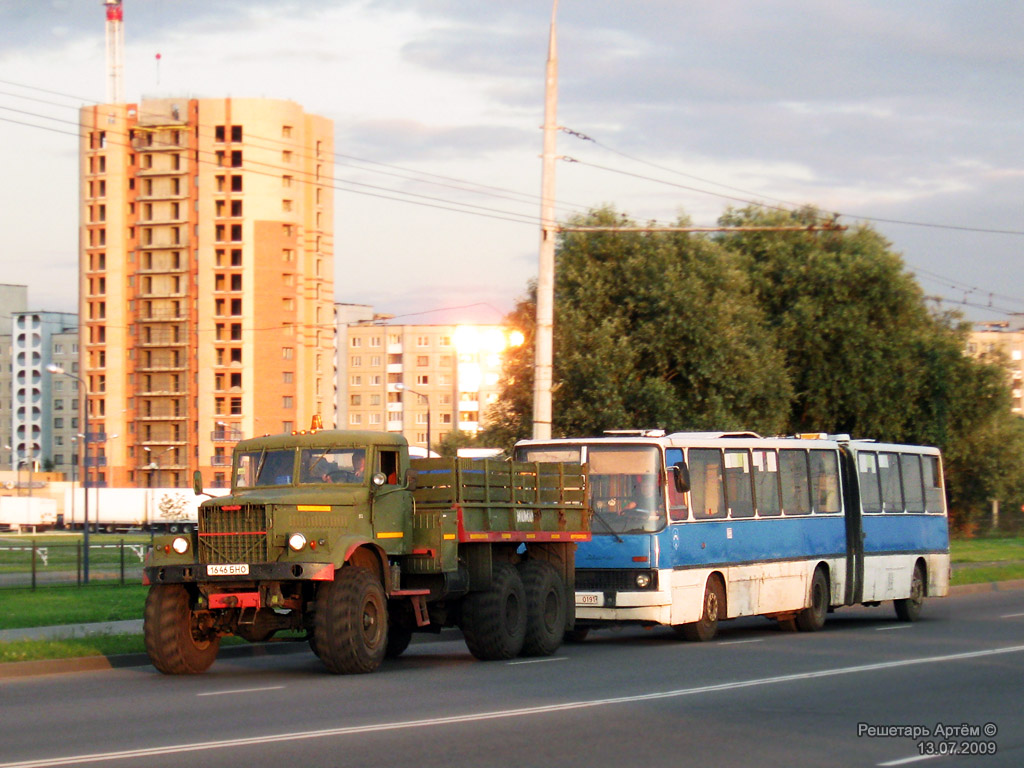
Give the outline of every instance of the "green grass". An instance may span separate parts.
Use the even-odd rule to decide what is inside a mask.
[[[145,652],[143,637],[139,635],[120,635],[100,635],[81,638],[58,640],[22,640],[11,642],[0,642],[0,663],[72,658],[92,656],[107,656]]]
[[[1007,561],[1024,561],[1024,538],[975,538],[973,539],[959,539],[951,541],[951,559],[953,563],[998,562]]]
[[[959,585],[1024,579],[1024,562],[1017,562],[1004,565],[996,565],[965,568],[954,570],[951,585]]]
[[[42,626],[142,619],[147,587],[140,585],[92,585],[85,587],[45,587],[34,590],[26,589],[0,589],[0,629],[24,628]]]

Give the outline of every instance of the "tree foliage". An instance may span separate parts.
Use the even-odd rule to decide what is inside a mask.
[[[957,315],[930,313],[920,287],[888,242],[868,226],[848,230],[727,233],[714,238],[682,233],[575,232],[561,234],[556,255],[553,396],[553,435],[588,436],[613,428],[661,427],[670,430],[752,430],[772,434],[813,431],[939,446],[945,452],[950,501],[964,516],[984,510],[990,498],[1024,499],[1024,422],[1010,414],[1007,374],[998,360],[976,360],[963,355],[968,327]],[[531,433],[535,290],[533,284],[506,321],[523,332],[527,342],[507,355],[505,383],[483,439],[491,444],[507,446]],[[820,223],[822,215],[812,207],[789,213],[755,207],[728,211],[721,220],[725,226],[793,227]],[[573,220],[574,224],[604,227],[633,225],[626,217],[606,208]]]

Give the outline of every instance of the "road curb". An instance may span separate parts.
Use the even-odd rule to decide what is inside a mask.
[[[982,582],[975,584],[958,585],[950,587],[949,595],[960,595],[977,594],[989,592],[995,592],[1012,591],[1024,589],[1024,579],[1013,580],[994,582]]]

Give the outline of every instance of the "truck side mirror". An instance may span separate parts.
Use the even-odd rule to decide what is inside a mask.
[[[193,476],[193,490],[196,495],[203,495],[203,482],[202,475],[200,470],[195,470]]]
[[[406,472],[405,479],[407,489],[411,491],[415,490],[417,485],[417,471],[409,468]]]
[[[680,462],[673,465],[671,468],[674,479],[675,488],[677,492],[682,493],[689,491],[691,486],[690,474],[688,468],[684,462]]]

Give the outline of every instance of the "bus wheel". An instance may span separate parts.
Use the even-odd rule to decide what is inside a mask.
[[[152,585],[147,595],[144,612],[144,640],[147,653],[154,666],[163,674],[197,674],[206,671],[216,658],[220,642],[220,637],[199,627],[196,614],[191,608],[189,595],[185,587],[179,584]]]
[[[824,626],[830,602],[830,591],[828,581],[822,568],[815,569],[812,579],[809,598],[810,606],[800,611],[795,618],[797,627],[803,631],[818,631]]]
[[[353,674],[374,672],[380,665],[385,655],[388,625],[386,600],[382,584],[368,569],[356,566],[347,566],[336,572],[334,581],[322,583],[319,590],[315,618],[315,651],[328,669],[335,674]]]
[[[691,641],[708,641],[714,638],[717,633],[719,619],[725,619],[725,594],[721,581],[716,577],[711,577],[707,583],[704,597],[702,615],[700,621],[684,624],[677,628],[684,638]]]
[[[489,590],[471,593],[464,599],[461,624],[467,647],[475,657],[482,660],[499,660],[510,659],[518,655],[522,649],[526,633],[527,619],[525,590],[519,573],[513,565],[500,563],[493,566],[492,585]]]
[[[912,622],[918,619],[923,605],[925,593],[925,586],[924,573],[921,564],[916,563],[912,579],[910,597],[903,599],[894,600],[895,611],[899,621]]]
[[[522,654],[528,656],[544,656],[551,655],[560,647],[566,622],[566,612],[565,589],[562,579],[557,570],[549,563],[537,560],[528,560],[520,566],[520,573],[524,586],[526,601],[526,631]]]

